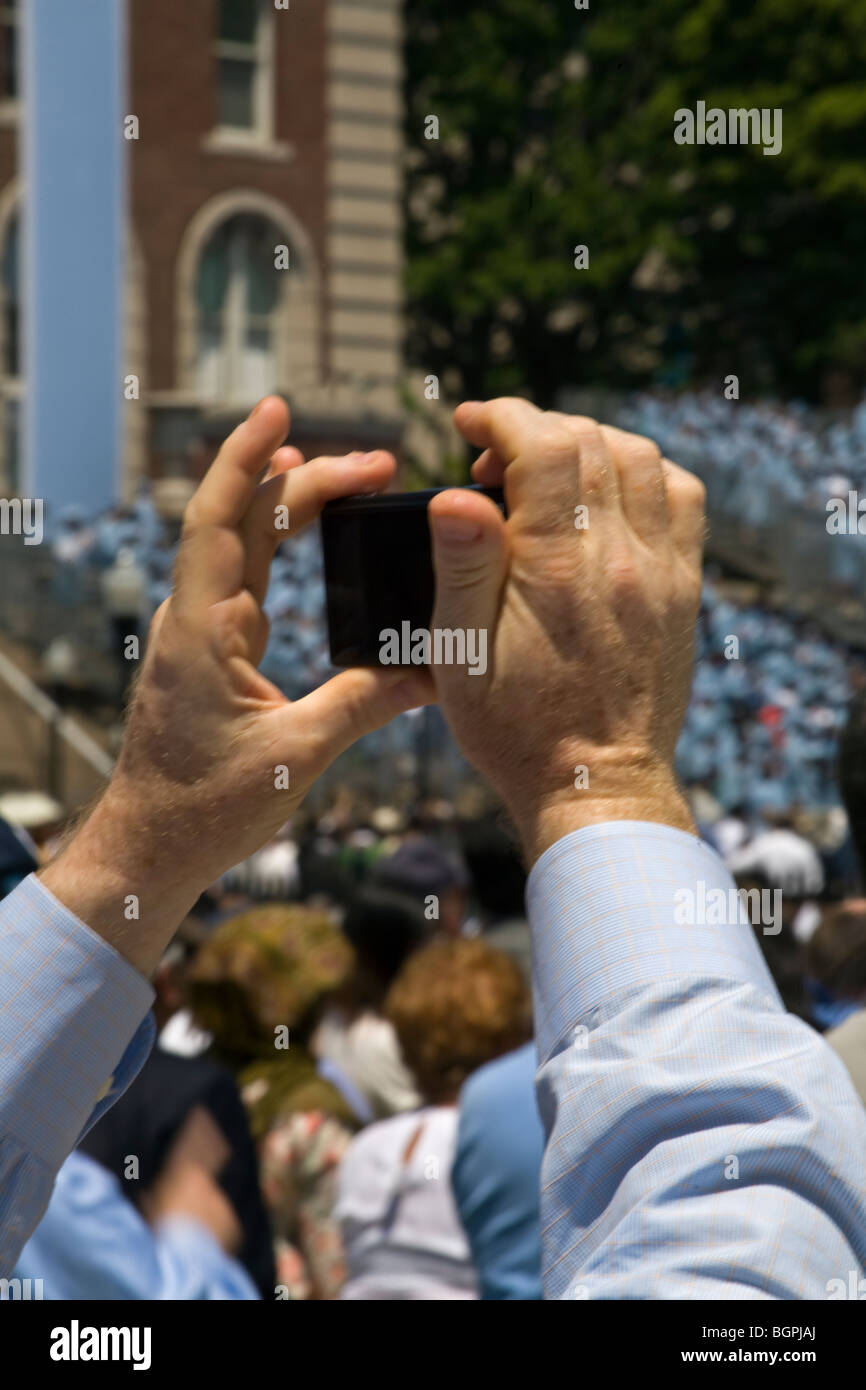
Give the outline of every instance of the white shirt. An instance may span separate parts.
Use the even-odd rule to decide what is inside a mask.
[[[317,1058],[332,1062],[359,1088],[370,1104],[376,1117],[417,1110],[422,1101],[411,1074],[404,1064],[393,1026],[385,1019],[371,1011],[366,1011],[348,1024],[340,1009],[328,1008],[325,1013],[312,1039],[312,1051]]]
[[[340,1297],[350,1300],[477,1300],[478,1288],[469,1249],[452,1194],[450,1177],[456,1141],[457,1107],[428,1107],[372,1124],[354,1139],[341,1164],[335,1213],[341,1229],[349,1274]]]

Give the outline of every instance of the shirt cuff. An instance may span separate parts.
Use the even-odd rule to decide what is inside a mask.
[[[154,1026],[149,1011],[154,995],[151,985],[136,969],[54,897],[33,874],[3,901],[0,917],[0,1101],[4,1131],[51,1168],[56,1169],[89,1126],[108,1108],[140,1069],[153,1043]]]
[[[581,1024],[595,1026],[615,998],[664,980],[697,975],[754,984],[767,996],[771,1006],[783,1008],[755,936],[737,896],[734,881],[716,853],[701,839],[663,824],[624,821],[591,826],[566,835],[547,850],[532,868],[527,885],[527,909],[532,931],[535,1021],[540,1061],[548,1059],[565,1035]]]

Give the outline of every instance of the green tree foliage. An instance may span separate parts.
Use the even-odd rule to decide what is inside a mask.
[[[820,398],[832,379],[853,391],[866,380],[866,0],[589,0],[590,9],[578,10],[567,0],[407,0],[409,348],[415,365],[440,374],[447,389],[469,395],[516,390],[548,405],[562,386],[622,386],[661,381],[715,382],[736,371],[752,393],[765,389]],[[673,139],[675,110],[700,102],[723,108],[782,108],[784,145],[778,156],[766,156],[759,145],[679,145]],[[589,247],[589,268],[574,269],[574,247]],[[425,118],[439,117],[439,139],[425,139]]]

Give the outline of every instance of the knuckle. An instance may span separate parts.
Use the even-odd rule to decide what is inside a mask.
[[[677,485],[676,494],[678,505],[703,512],[706,500],[706,489],[703,483],[693,474],[683,471]]]
[[[597,447],[603,445],[603,437],[602,428],[596,420],[590,417],[563,414],[553,411],[565,433],[574,441],[583,446],[593,445]]]
[[[692,479],[692,486],[693,502],[702,512],[705,508],[707,494],[705,484],[700,480],[691,475]]]
[[[628,447],[635,455],[639,455],[641,459],[659,466],[661,462],[661,451],[657,443],[650,438],[638,435],[628,435]]]
[[[604,490],[611,478],[612,469],[610,464],[605,457],[592,454],[590,456],[581,458],[579,477],[581,496],[589,497]]]
[[[630,600],[642,592],[643,586],[641,567],[632,551],[625,546],[617,546],[608,559],[606,566],[607,579],[613,592],[618,598]]]
[[[627,559],[617,559],[611,562],[610,571],[610,578],[613,585],[618,594],[627,597],[635,595],[640,589],[640,580],[638,572],[633,563]]]
[[[602,436],[613,445],[619,453],[636,462],[660,464],[662,456],[660,448],[655,441],[645,436],[605,426],[601,426]]]
[[[560,412],[548,412],[552,417],[578,437],[594,436],[600,433],[600,427],[597,421],[591,417],[568,414]]]
[[[693,473],[667,459],[663,459],[668,492],[673,502],[678,505],[703,509],[706,499],[706,488],[702,481]]]
[[[540,427],[539,442],[545,454],[558,460],[562,459],[578,461],[581,457],[581,447],[586,445],[590,439],[589,433],[573,422],[570,418],[552,412],[546,414]]]

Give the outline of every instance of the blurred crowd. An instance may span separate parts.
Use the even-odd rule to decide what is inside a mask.
[[[492,802],[462,809],[444,799],[419,800],[407,809],[375,804],[343,786],[324,814],[301,813],[255,856],[232,869],[201,898],[167,951],[155,976],[157,1045],[133,1084],[65,1162],[45,1217],[20,1256],[17,1277],[41,1279],[45,1297],[90,1298],[422,1300],[541,1299],[539,1189],[543,1133],[535,1099],[529,930],[524,914],[525,874],[513,839]],[[858,864],[866,853],[866,695],[854,699],[842,737],[837,798],[848,809],[810,818],[772,799],[747,797],[730,809],[697,783],[692,801],[702,835],[722,853],[738,885],[778,896],[779,918],[753,913],[755,934],[787,1007],[825,1035],[842,1057],[866,1102],[866,903]],[[771,729],[754,700],[766,700],[790,668],[812,669],[801,646],[810,636],[782,624],[765,643],[764,676],[726,679],[741,667],[713,666],[714,681],[736,727],[741,705],[753,710],[751,726]],[[51,849],[58,826],[34,825],[33,799],[0,801],[0,813],[30,806],[32,834],[0,821],[0,896],[10,891]],[[713,641],[714,606],[704,616],[704,640]]]
[[[757,596],[745,601],[717,576],[705,581],[697,645],[698,660],[692,701],[681,739],[677,765],[685,783],[703,788],[724,811],[740,806],[749,815],[788,808],[822,812],[839,803],[833,770],[838,738],[849,699],[866,681],[866,661],[849,647],[828,637],[815,623],[764,605]],[[143,634],[154,610],[168,596],[177,536],[161,522],[151,502],[144,496],[132,508],[118,509],[91,523],[77,513],[66,513],[53,546],[59,563],[58,586],[71,606],[82,587],[82,574],[96,572],[121,674],[128,676],[136,667],[124,654],[129,634]],[[272,632],[261,670],[292,699],[301,696],[331,675],[325,626],[322,557],[317,529],[311,528],[279,547],[266,606]],[[414,747],[412,716],[402,716],[393,727],[365,744],[368,758]],[[443,722],[427,719],[428,736],[441,758],[454,750]]]
[[[721,810],[738,809],[748,817],[759,817],[766,811],[828,812],[839,805],[835,766],[839,738],[851,697],[866,685],[866,665],[862,656],[824,635],[815,623],[732,596],[731,587],[709,576],[705,579],[697,635],[697,661],[690,705],[679,744],[677,765],[685,784],[708,792]]]
[[[866,486],[866,399],[853,411],[825,414],[802,402],[730,400],[720,391],[662,393],[656,390],[630,396],[618,418],[623,427],[654,439],[666,456],[691,468],[700,460],[699,472],[712,471],[723,481],[727,509],[759,527],[769,524],[781,505],[808,507],[826,517],[826,500]]]

